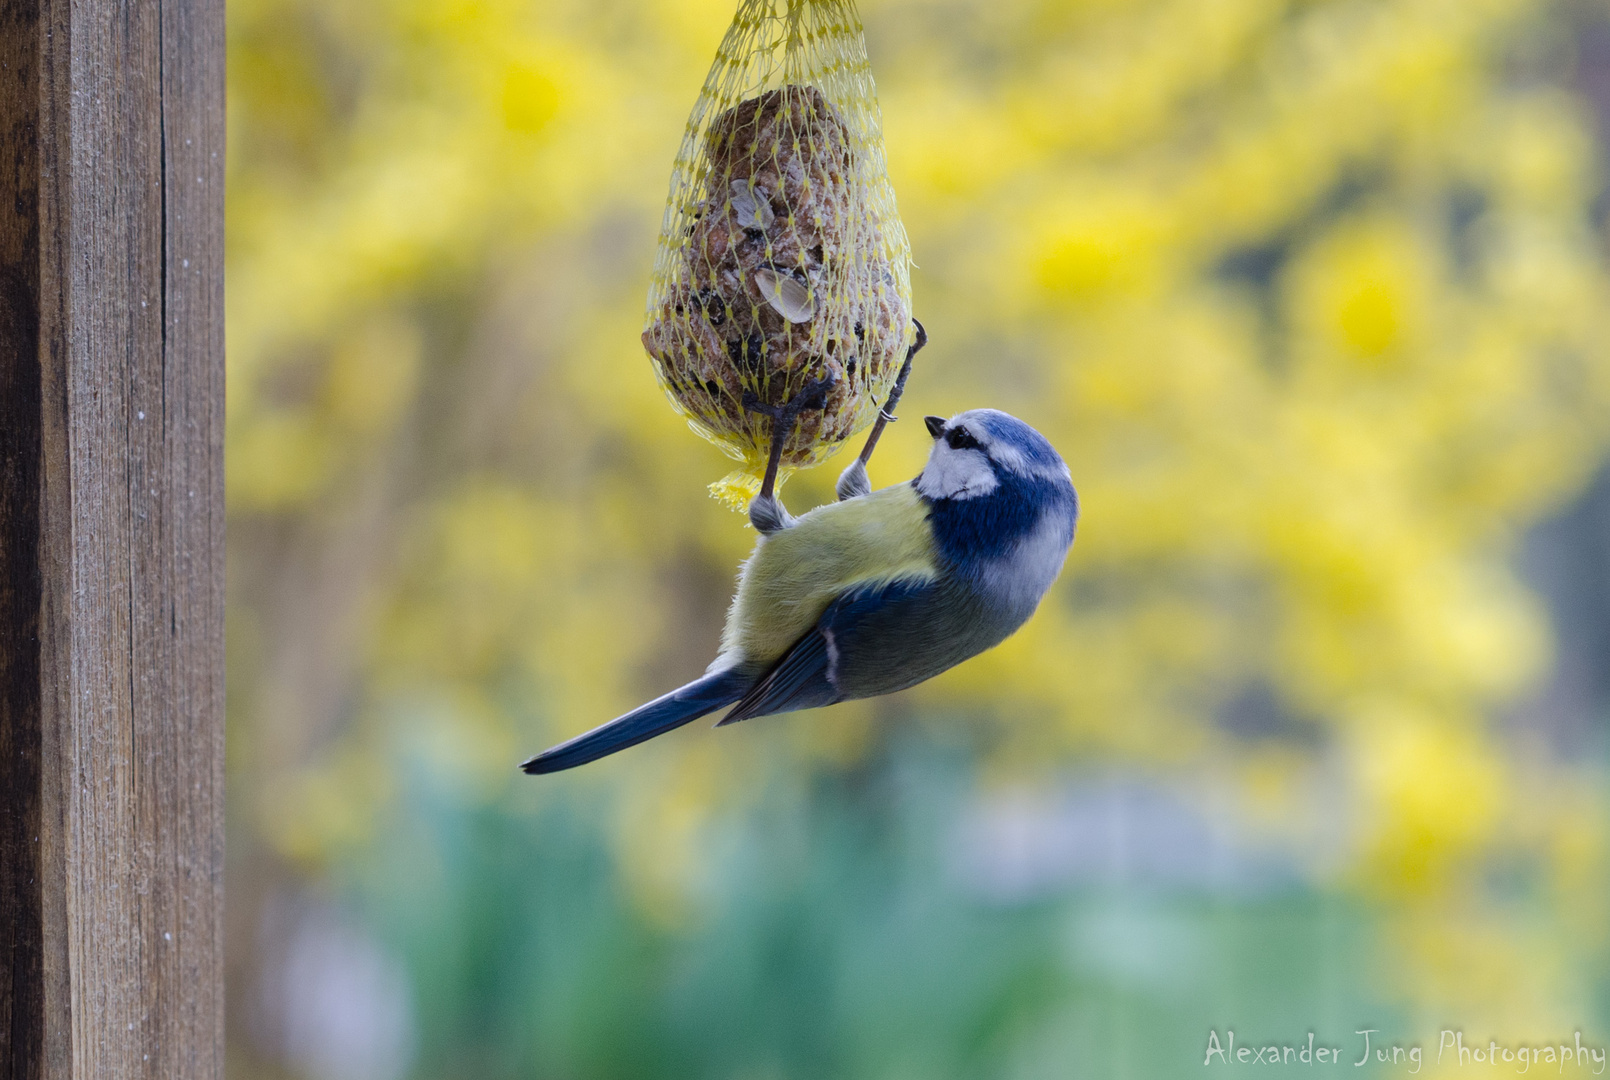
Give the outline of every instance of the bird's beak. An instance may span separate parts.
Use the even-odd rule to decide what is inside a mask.
[[[925,425],[929,433],[933,438],[938,439],[943,432],[946,421],[943,417],[929,415],[924,418]]]

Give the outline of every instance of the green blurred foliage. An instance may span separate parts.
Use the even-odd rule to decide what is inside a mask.
[[[944,790],[969,778],[958,755],[899,739],[886,751],[902,765],[816,777],[768,768],[768,793],[754,813],[722,835],[706,911],[691,925],[659,927],[633,908],[598,833],[602,807],[592,799],[527,815],[468,807],[421,775],[418,795],[380,841],[444,854],[437,866],[366,874],[355,890],[382,919],[381,932],[413,957],[421,1027],[421,1076],[528,1076],[953,1077],[1178,1076],[1198,1059],[1210,1025],[1225,1037],[1225,1016],[1256,1018],[1254,1028],[1299,1038],[1315,1026],[1343,1036],[1352,1062],[1360,1019],[1385,1028],[1398,1017],[1369,1000],[1355,956],[1366,941],[1364,917],[1346,901],[1292,890],[1240,902],[1099,888],[1003,905],[960,889],[935,888],[947,875],[929,863],[954,823]]]
[[[694,676],[711,657],[748,526],[702,493],[727,466],[677,420],[657,389],[637,338],[670,159],[731,7],[711,0],[231,0],[230,11],[229,373],[231,978],[254,972],[253,918],[276,889],[325,887],[362,911],[411,964],[422,1076],[645,1076],[777,1076],[1168,1075],[1196,1053],[1211,1016],[1353,1024],[1352,1007],[1529,1033],[1581,1027],[1603,993],[1607,806],[1602,761],[1569,761],[1499,717],[1549,667],[1549,624],[1512,567],[1519,537],[1583,486],[1610,440],[1602,165],[1591,106],[1573,82],[1574,28],[1606,12],[1523,0],[868,0],[865,12],[895,184],[916,255],[915,308],[932,333],[902,408],[910,416],[997,405],[1043,429],[1070,462],[1086,514],[1064,578],[1031,624],[1007,645],[907,695],[712,732],[692,729],[560,779],[516,777],[517,760]],[[1319,857],[1277,899],[1154,902],[1244,977],[1202,984],[1189,1004],[1105,983],[1054,957],[1064,926],[1095,904],[1154,911],[1130,894],[990,907],[924,860],[966,800],[1053,788],[1089,768],[1128,770],[1228,801],[1249,828]],[[1353,942],[1258,974],[1249,928],[1285,920]],[[913,476],[927,440],[902,424],[880,448],[875,484]],[[889,820],[868,815],[852,780],[911,768],[928,786],[893,787]],[[795,509],[830,497],[833,463],[790,484]],[[930,769],[925,744],[955,747],[956,765]],[[1299,988],[1334,980],[1323,1017]],[[239,1042],[241,1075],[275,1067]]]

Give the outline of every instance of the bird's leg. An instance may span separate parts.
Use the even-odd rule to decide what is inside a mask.
[[[820,378],[812,379],[785,403],[775,406],[765,404],[751,391],[745,391],[743,403],[746,408],[772,417],[772,439],[767,467],[759,494],[750,502],[749,513],[751,522],[760,533],[770,533],[792,526],[793,520],[774,493],[776,477],[784,448],[792,433],[800,413],[809,409],[819,409],[825,406],[827,393],[835,381],[831,374]]]
[[[836,493],[841,501],[872,493],[867,471],[867,465],[885,427],[896,419],[894,411],[900,400],[916,354],[923,348],[927,340],[926,332],[920,321],[912,319],[917,333],[907,353],[894,385],[871,430],[859,456],[841,475],[836,484]]]

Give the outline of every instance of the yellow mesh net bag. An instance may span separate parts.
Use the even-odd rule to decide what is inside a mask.
[[[773,421],[767,413],[745,405],[746,391],[765,406],[781,406],[815,379],[831,379],[824,407],[803,412],[783,451],[779,481],[792,469],[817,464],[871,423],[893,383],[912,339],[908,244],[886,170],[880,116],[860,19],[851,0],[741,0],[691,115],[675,162],[641,337],[663,388],[696,431],[743,464],[711,487],[712,493],[739,508],[756,492],[769,454]]]

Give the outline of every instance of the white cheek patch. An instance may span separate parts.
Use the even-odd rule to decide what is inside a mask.
[[[946,499],[961,500],[987,495],[995,489],[999,484],[989,460],[984,453],[976,449],[953,450],[943,441],[938,441],[928,462],[916,483],[917,490],[923,495],[934,500]]]

